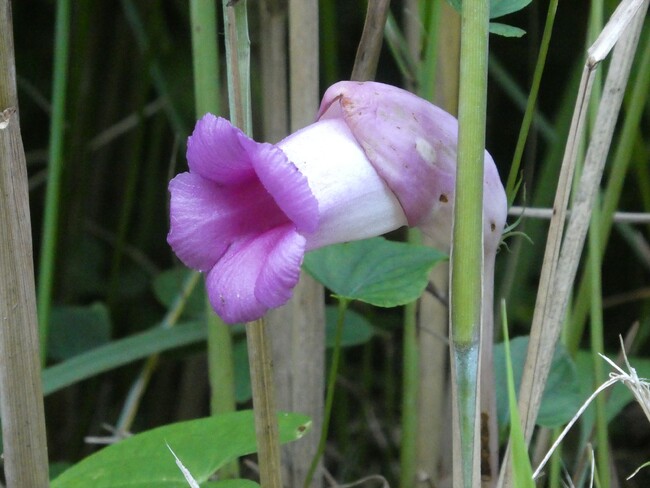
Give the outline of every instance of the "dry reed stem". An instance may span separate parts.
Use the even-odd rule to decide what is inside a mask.
[[[249,364],[254,403],[256,435],[258,442],[258,459],[260,470],[260,484],[266,488],[282,488],[280,457],[280,448],[278,431],[277,412],[275,403],[273,370],[269,343],[266,333],[267,324],[263,318],[246,324],[246,333],[249,358]],[[260,442],[261,439],[270,439],[272,442]]]
[[[374,79],[380,55],[386,21],[388,16],[390,0],[377,0],[368,3],[367,13],[361,39],[357,49],[355,61],[350,79],[356,81],[365,81]]]
[[[263,140],[274,143],[287,136],[288,130],[288,108],[287,85],[287,58],[286,45],[287,11],[285,2],[278,0],[260,0],[260,55],[262,88],[262,108]]]
[[[555,346],[561,330],[564,316],[588,227],[592,208],[601,177],[630,69],[648,2],[641,3],[637,0],[628,0],[619,6],[591,48],[584,67],[578,97],[563,161],[550,226],[531,331],[530,342],[521,384],[519,405],[526,442],[530,442]],[[566,217],[569,192],[595,70],[621,35],[621,39],[614,52],[590,145],[572,211],[571,219],[564,240],[562,231]],[[511,486],[508,452],[500,475],[506,486]]]
[[[303,487],[311,462],[317,451],[324,409],[325,331],[324,288],[303,271],[292,298],[287,305],[268,313],[268,326],[272,341],[278,402],[281,409],[309,414],[313,423],[312,434],[305,437],[300,442],[287,445],[283,448],[284,478],[287,487]],[[288,4],[289,30],[289,100],[290,128],[292,132],[312,123],[319,104],[318,0],[290,0]],[[284,1],[268,2],[269,11],[280,24]],[[322,476],[319,468],[310,486],[317,487],[322,486]],[[279,44],[282,39],[278,36],[272,41]],[[278,90],[286,89],[286,81]],[[277,68],[286,69],[285,62]],[[279,50],[281,46],[277,45],[272,49]]]
[[[29,202],[25,156],[20,132],[17,95],[11,8],[9,0],[0,0],[0,156],[0,257],[0,396],[0,414],[2,418],[3,454],[5,479],[9,488],[41,488],[49,486],[47,451],[39,353]]]

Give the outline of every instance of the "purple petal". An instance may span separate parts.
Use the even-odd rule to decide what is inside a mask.
[[[260,318],[270,308],[284,304],[291,296],[292,290],[298,282],[305,241],[290,225],[275,228],[256,238],[233,244],[208,274],[206,285],[211,304],[220,317],[227,323],[247,322]]]
[[[287,157],[281,149],[271,144],[258,144],[255,148],[250,148],[250,156],[257,175],[264,186],[273,197],[276,203],[295,225],[298,230],[304,232],[314,232],[318,226],[319,218],[318,203],[311,190],[307,179]]]
[[[192,134],[188,139],[187,158],[191,172],[196,173],[212,181],[223,184],[239,184],[255,178],[255,174],[246,149],[258,144],[243,134],[241,130],[235,127],[227,120],[208,113],[198,121]]]
[[[326,91],[319,112],[319,118],[343,117],[375,168],[398,198],[411,225],[417,225],[427,219],[438,202],[451,201],[455,171],[457,135],[457,122],[455,118],[441,109],[406,91],[392,86],[371,82],[339,82]]]
[[[267,231],[273,227],[289,223],[288,219],[275,203],[272,197],[257,179],[242,185],[221,186],[194,173],[183,173],[178,175],[170,182],[169,189],[171,193],[170,208],[170,231],[168,237],[168,242],[182,262],[188,266],[201,271],[206,271],[213,267],[229,246],[235,241],[247,239]]]

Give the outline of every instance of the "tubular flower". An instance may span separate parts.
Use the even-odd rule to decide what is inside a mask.
[[[424,231],[439,237],[441,246],[449,246],[454,191],[457,126],[457,120],[442,110],[403,90],[378,83],[340,82],[329,88],[325,94],[315,123],[289,136],[276,145],[255,142],[226,120],[207,114],[199,121],[188,141],[187,157],[190,171],[176,176],[169,184],[171,194],[169,243],[179,258],[188,266],[206,273],[206,286],[212,307],[228,323],[250,321],[261,317],[267,310],[286,303],[299,279],[300,269],[305,251],[332,244],[376,236],[406,225],[421,226]],[[486,250],[489,235],[495,235],[495,250],[505,222],[506,200],[494,163],[486,151],[485,166],[485,194]]]

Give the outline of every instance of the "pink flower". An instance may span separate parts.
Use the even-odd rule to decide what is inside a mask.
[[[327,89],[315,123],[291,135],[276,145],[255,142],[225,120],[208,114],[198,122],[188,142],[187,156],[190,172],[178,175],[170,182],[171,202],[171,229],[167,240],[177,255],[187,266],[207,273],[206,285],[212,306],[224,321],[231,323],[256,320],[269,309],[287,303],[298,280],[303,256],[306,251],[331,244],[376,236],[406,225],[417,225],[439,237],[443,247],[449,243],[454,188],[457,130],[457,120],[440,109],[401,89],[377,83],[340,82]],[[505,195],[493,162],[486,151],[486,233],[496,235],[495,250],[505,221]]]

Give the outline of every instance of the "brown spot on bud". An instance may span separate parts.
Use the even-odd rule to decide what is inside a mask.
[[[447,203],[448,202],[448,198],[446,194],[445,195],[444,193],[440,195],[439,200],[439,201],[443,203]]]
[[[496,229],[496,224],[493,222],[491,222],[490,227],[492,232],[494,232]]]

